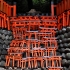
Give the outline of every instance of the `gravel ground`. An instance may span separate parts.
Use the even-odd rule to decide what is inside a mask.
[[[1,68],[0,69],[1,70],[5,70],[7,69]]]
[[[17,69],[13,69],[11,68],[7,69],[3,68],[0,68],[0,70],[17,70]],[[22,70],[20,69],[18,69],[18,70]]]
[[[8,68],[10,69],[0,68],[0,70],[24,70],[22,69],[18,69],[14,68],[16,69]],[[23,69],[26,70],[41,70],[43,69],[39,68],[37,69]],[[45,68],[44,68],[43,70],[48,70]]]

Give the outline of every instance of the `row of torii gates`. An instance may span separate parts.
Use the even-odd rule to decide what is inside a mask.
[[[57,56],[56,53],[57,48],[58,50],[57,39],[55,37],[56,32],[57,28],[58,30],[62,28],[63,27],[70,26],[69,22],[70,16],[69,18],[70,14],[70,0],[63,0],[59,3],[56,5],[53,4],[53,2],[51,2],[51,15],[49,16],[16,16],[16,6],[15,2],[13,6],[12,6],[7,3],[3,0],[0,0],[0,28],[4,28],[10,30],[12,30],[14,39],[12,41],[10,45],[10,48],[8,48],[8,55],[6,57],[6,63],[5,65],[9,67],[10,65],[11,60],[12,62],[12,67],[16,67],[14,66],[21,67],[23,69],[28,67],[29,68],[37,68],[39,67],[44,68],[44,67],[49,69],[47,70],[60,70],[62,69],[61,64],[61,56]],[[56,12],[57,14],[55,17],[54,12],[54,8],[56,8]]]

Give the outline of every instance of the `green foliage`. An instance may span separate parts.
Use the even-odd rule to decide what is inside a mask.
[[[33,5],[40,4],[48,4],[49,1],[47,0],[31,0],[33,1]]]
[[[39,3],[39,1],[37,0],[32,0],[34,5]]]
[[[47,11],[47,6],[48,6],[50,2],[47,0],[31,0],[33,1],[33,5],[36,10],[39,11],[46,13]]]

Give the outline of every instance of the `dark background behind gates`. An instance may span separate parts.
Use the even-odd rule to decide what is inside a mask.
[[[33,8],[37,10],[38,11],[42,12],[43,13],[49,13],[50,15],[51,10],[50,12],[51,8],[51,2],[52,0],[5,0],[6,1],[11,4],[13,4],[13,2],[16,2],[17,8],[17,13],[25,13],[29,11],[29,10]],[[56,4],[62,0],[53,0],[55,2],[53,3]]]

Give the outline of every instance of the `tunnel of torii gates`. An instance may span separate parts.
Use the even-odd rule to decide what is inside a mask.
[[[6,67],[10,67],[14,68],[15,67],[24,69],[26,68],[30,69],[39,68],[43,68],[43,69],[45,68],[49,70],[62,70],[63,68],[62,62],[61,61],[63,60],[62,56],[57,54],[57,50],[58,50],[60,46],[61,47],[63,46],[63,44],[59,45],[59,43],[57,42],[61,41],[59,40],[66,42],[62,39],[65,38],[66,36],[69,37],[69,35],[63,33],[68,32],[69,32],[70,28],[69,29],[70,23],[69,24],[70,20],[70,9],[69,11],[70,7],[70,0],[63,0],[59,3],[56,5],[55,6],[53,2],[51,2],[51,15],[46,15],[40,14],[42,15],[31,13],[30,14],[32,15],[25,15],[27,14],[19,15],[19,17],[16,13],[16,3],[15,3],[12,5],[11,5],[7,3],[3,0],[0,0],[0,41],[1,39],[0,44],[1,45],[0,48],[1,51],[6,51],[1,54],[1,55],[5,56],[5,61],[3,59],[1,60],[5,62],[5,63],[1,65]],[[56,16],[54,13],[54,9],[56,9]],[[59,54],[60,52],[60,51],[58,52]],[[62,34],[64,35],[61,35]],[[66,40],[67,42],[67,39]],[[8,53],[5,53],[6,52]]]

